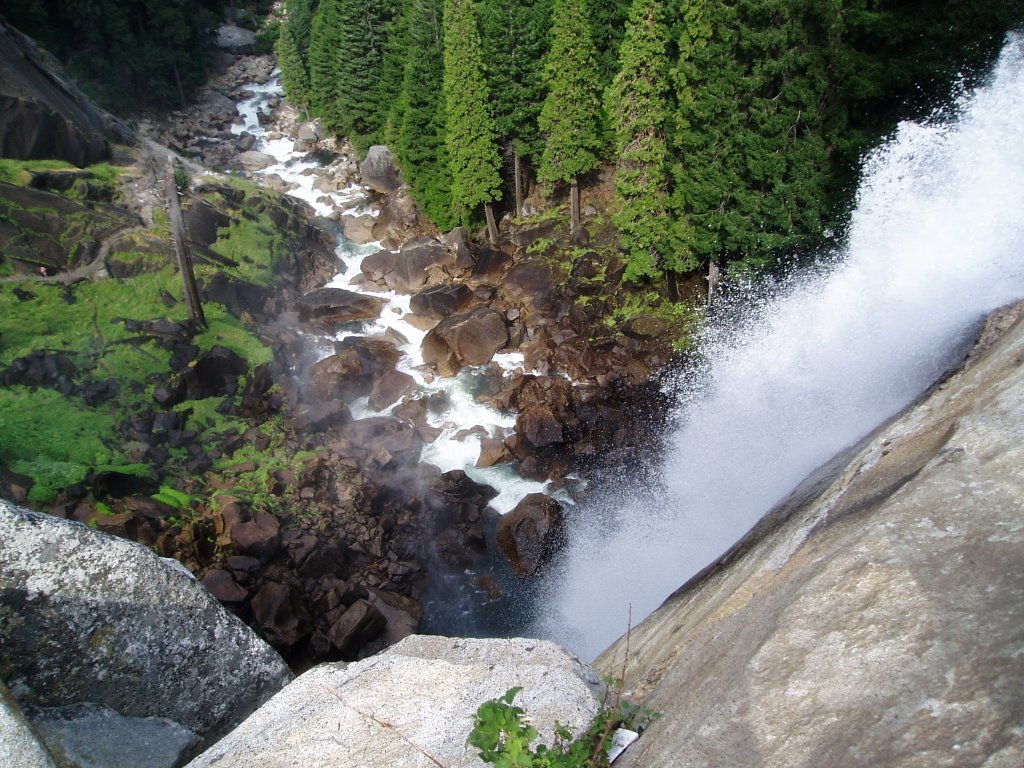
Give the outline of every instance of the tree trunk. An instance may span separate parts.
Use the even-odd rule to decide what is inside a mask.
[[[165,182],[165,194],[172,237],[183,283],[183,292],[190,319],[198,328],[204,328],[207,324],[201,303],[193,269],[191,257],[187,243],[187,235],[179,202],[177,188],[175,182],[173,160],[168,160]]]
[[[176,61],[172,63],[172,68],[180,100],[182,110],[187,109],[187,103]]]
[[[579,190],[577,178],[574,177],[571,182],[570,191],[570,236],[574,236],[578,233],[580,226],[580,203]]]
[[[720,280],[720,273],[717,261],[713,260],[709,263],[708,274],[708,279],[707,305],[710,309],[715,299],[715,295],[718,291]]]
[[[518,152],[514,151],[514,183],[515,205],[515,214],[517,218],[523,218],[523,188],[522,177],[521,158]]]
[[[492,203],[489,202],[484,204],[485,215],[487,226],[488,238],[491,244],[496,244],[498,239],[498,232],[493,211]]]

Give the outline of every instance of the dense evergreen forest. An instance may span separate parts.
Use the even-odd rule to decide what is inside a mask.
[[[120,114],[146,107],[179,107],[207,80],[215,32],[232,0],[5,0],[0,6],[0,16],[36,41],[57,58],[85,91],[104,107]],[[270,10],[271,0],[248,3],[254,13],[248,15],[254,29],[258,24],[258,14]]]
[[[528,182],[537,180],[550,195],[568,195],[573,225],[578,227],[578,190],[600,167],[616,167],[616,223],[628,255],[627,278],[634,282],[656,281],[723,262],[733,270],[770,268],[796,249],[809,249],[829,230],[840,229],[861,154],[893,128],[898,119],[926,114],[949,95],[959,80],[968,83],[989,65],[1007,30],[1024,21],[1022,5],[1014,0],[478,0],[285,0],[286,19],[277,43],[288,97],[349,139],[359,154],[378,141],[390,145],[418,203],[440,229],[480,222],[483,211],[497,205],[516,213]]]
[[[990,64],[1007,30],[1024,23],[1024,3],[1012,0],[283,0],[285,18],[275,44],[288,97],[363,152],[374,142],[391,146],[416,201],[439,228],[482,223],[485,213],[521,212],[525,193],[535,181],[549,195],[569,198],[573,230],[579,226],[579,187],[614,165],[617,201],[611,214],[628,256],[627,279],[638,284],[706,269],[712,261],[736,270],[770,268],[797,250],[811,251],[825,232],[841,230],[860,156],[905,117],[919,116],[938,106],[960,80],[968,84]],[[118,112],[149,105],[177,106],[205,80],[215,28],[224,15],[226,0],[5,0],[3,18],[39,40],[101,103]],[[261,0],[245,7],[266,13],[272,2]]]

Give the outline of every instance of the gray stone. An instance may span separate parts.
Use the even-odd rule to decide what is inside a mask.
[[[253,172],[260,171],[277,163],[277,160],[272,156],[268,154],[253,150],[249,150],[241,153],[237,156],[236,161],[241,167],[248,171]]]
[[[165,717],[206,738],[219,735],[238,722],[292,678],[282,659],[237,618],[225,611],[196,580],[165,563],[146,547],[91,530],[85,526],[27,510],[0,501],[0,676],[22,703],[42,707],[87,703],[102,704],[128,717]]]
[[[104,706],[92,704],[78,704],[64,707],[41,709],[32,712],[32,722],[52,754],[62,763],[80,768],[173,768],[188,756],[187,752],[200,742],[195,733],[166,718],[145,718],[125,717]]]
[[[388,147],[381,145],[374,145],[369,148],[366,156],[359,168],[363,184],[380,193],[390,193],[399,187],[401,183],[393,156]]]
[[[235,54],[249,54],[253,53],[255,42],[255,33],[231,23],[220,25],[217,31],[217,35],[214,41],[217,47]]]
[[[577,733],[588,724],[598,709],[599,680],[594,672],[551,642],[518,638],[499,640],[456,639],[413,635],[378,655],[357,663],[320,665],[297,679],[229,735],[191,762],[188,767],[281,768],[294,765],[425,768],[483,766],[473,749],[465,744],[476,708],[486,700],[498,697],[516,685],[523,688],[515,703],[524,708],[546,744],[552,743],[555,720]]]
[[[55,768],[55,763],[18,705],[0,680],[0,765],[21,768]]]
[[[997,766],[1024,765],[1024,523],[1024,365],[1024,326],[1020,323],[922,402],[875,433],[837,475],[770,513],[726,555],[681,588],[652,615],[603,654],[595,665],[609,672],[621,669],[624,650],[629,649],[626,685],[635,698],[663,714],[618,763],[625,768],[661,765],[716,766]]]

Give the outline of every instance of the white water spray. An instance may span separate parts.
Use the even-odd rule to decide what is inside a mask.
[[[683,426],[671,437],[655,504],[649,498],[613,501],[577,511],[567,550],[543,587],[543,616],[533,630],[592,658],[626,630],[631,605],[634,624],[651,612],[665,597],[727,549],[807,475],[911,401],[947,368],[958,338],[986,312],[1024,295],[1024,38],[1012,36],[988,85],[960,101],[956,122],[935,125],[901,124],[895,138],[868,160],[843,260],[830,274],[812,278],[742,320],[727,339],[709,346],[707,377],[687,402]]]

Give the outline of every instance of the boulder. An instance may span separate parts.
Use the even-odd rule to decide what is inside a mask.
[[[516,432],[528,440],[530,444],[537,448],[544,448],[563,441],[563,432],[562,425],[555,416],[550,408],[544,405],[535,405],[528,408],[516,418]]]
[[[443,271],[454,266],[454,257],[444,245],[431,238],[421,238],[405,244],[400,252],[381,251],[366,257],[360,265],[361,271],[370,279],[398,293],[412,293],[426,285],[432,271]]]
[[[387,622],[383,614],[366,600],[358,599],[350,606],[344,609],[339,618],[332,622],[326,636],[331,644],[342,656],[351,657],[365,644],[377,637],[384,629]]]
[[[478,366],[489,362],[497,351],[505,347],[509,339],[505,316],[496,310],[488,308],[480,308],[471,312],[453,315],[439,323],[425,336],[421,346],[424,362],[436,366],[441,376],[453,376],[465,365]]]
[[[54,761],[15,699],[10,694],[0,679],[0,765],[22,768],[56,768]]]
[[[359,167],[360,174],[363,184],[377,192],[384,194],[389,193],[397,189],[401,183],[392,153],[385,145],[374,145],[369,148],[365,158]]]
[[[397,402],[406,395],[415,391],[417,387],[415,379],[407,373],[401,371],[393,370],[384,373],[373,382],[369,395],[369,405],[379,411],[387,408]]]
[[[373,227],[373,237],[387,248],[398,248],[412,237],[429,228],[429,223],[422,218],[418,207],[403,187],[383,196],[380,205],[380,210]]]
[[[283,768],[295,765],[298,754],[303,765],[346,765],[374,768],[409,766],[460,768],[484,765],[465,741],[478,705],[501,696],[512,687],[523,688],[515,703],[525,709],[544,743],[553,743],[556,722],[579,734],[597,711],[602,687],[593,671],[550,642],[518,638],[494,640],[458,639],[414,635],[368,660],[349,664],[323,664],[304,674],[227,737],[189,763],[188,768],[210,768],[229,765],[235,768]]]
[[[221,49],[237,55],[244,55],[253,54],[255,47],[255,33],[231,23],[225,23],[218,28],[214,44]]]
[[[1024,764],[1021,685],[1024,675],[1024,528],[1021,524],[1024,454],[1024,325],[1019,323],[921,402],[875,432],[765,516],[738,544],[669,597],[662,606],[599,657],[597,666],[618,675],[628,647],[625,687],[635,700],[663,713],[619,762],[624,768],[659,765],[802,766],[1007,766]]]
[[[260,171],[277,163],[277,159],[268,154],[253,150],[249,150],[239,154],[236,159],[236,163],[245,170],[251,172],[255,172]]]
[[[172,566],[141,545],[94,531],[80,524],[21,509],[0,501],[0,675],[21,702],[41,707],[89,703],[101,704],[127,717],[163,717],[175,722],[206,740],[224,733],[292,678],[282,659],[237,618],[229,613],[177,563]]]
[[[542,263],[528,263],[515,266],[504,276],[500,285],[502,295],[508,302],[521,308],[527,313],[541,312],[550,307],[556,281],[550,266]]]
[[[381,416],[353,421],[336,430],[337,439],[330,445],[340,457],[354,462],[361,468],[410,466],[419,461],[423,442],[414,428],[391,417]]]
[[[307,293],[296,302],[300,321],[319,325],[329,329],[333,326],[365,321],[379,317],[385,301],[378,297],[366,295],[343,289],[326,287]]]
[[[425,317],[436,319],[443,319],[463,310],[474,300],[474,292],[466,284],[432,286],[413,295],[410,301],[410,308],[412,312]]]
[[[349,337],[336,344],[336,353],[314,364],[310,372],[310,389],[314,398],[321,401],[336,399],[346,402],[369,394],[374,380],[393,370],[402,354],[388,341],[364,337]]]
[[[75,704],[70,706],[36,709],[30,708],[32,722],[51,753],[64,765],[86,768],[120,768],[125,765],[134,768],[174,768],[180,764],[200,741],[196,734],[171,720],[155,717],[144,718],[123,716],[108,707],[95,704]]]
[[[292,427],[301,432],[312,434],[326,431],[334,427],[352,420],[351,412],[345,404],[337,400],[329,400],[324,402],[315,403],[299,411],[291,421]]]
[[[367,214],[360,215],[344,214],[340,219],[345,237],[357,244],[364,245],[374,241],[373,228],[375,221],[374,217]]]
[[[498,523],[497,542],[509,561],[518,578],[527,578],[535,576],[565,542],[566,529],[561,504],[556,500],[541,493],[531,493],[518,503],[514,509],[502,516]]]

